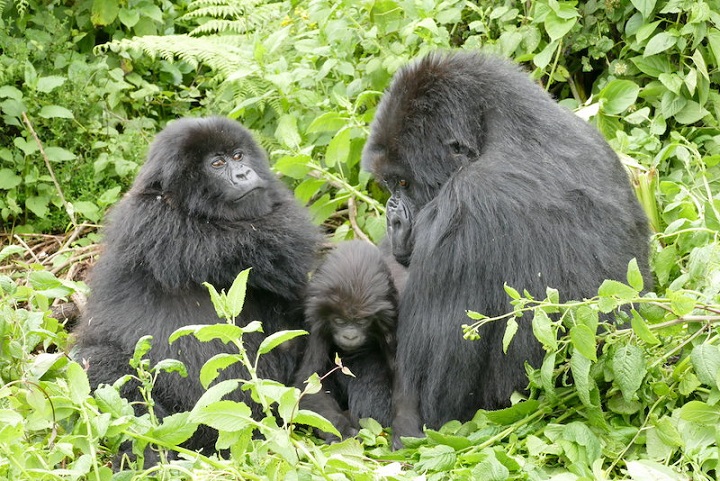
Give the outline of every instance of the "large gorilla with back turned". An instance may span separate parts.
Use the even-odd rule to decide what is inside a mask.
[[[76,358],[86,360],[91,386],[113,382],[132,371],[128,363],[139,337],[152,334],[154,341],[149,356],[153,363],[166,358],[183,360],[189,375],[184,380],[173,372],[159,375],[153,393],[155,413],[161,416],[191,409],[204,391],[198,379],[201,365],[215,354],[234,351],[220,342],[201,343],[188,336],[169,344],[168,336],[180,326],[224,322],[217,317],[204,281],[219,289],[228,289],[240,271],[251,267],[244,307],[236,323],[242,326],[253,320],[262,321],[265,335],[258,333],[245,336],[243,341],[252,359],[263,337],[279,330],[303,328],[303,300],[308,274],[315,266],[321,235],[291,193],[271,172],[265,154],[241,124],[221,117],[198,119],[187,118],[172,122],[157,136],[130,192],[112,209],[104,233],[104,249],[90,276],[91,293],[84,318],[77,331]],[[258,376],[290,384],[300,355],[297,342],[279,347],[260,358]],[[186,444],[189,448],[213,450],[216,435],[207,429],[201,430]],[[247,378],[247,371],[237,363],[226,370],[221,378]],[[122,394],[134,401],[141,400],[136,383],[127,383]],[[259,407],[251,403],[249,393],[236,392],[234,396],[244,398],[259,415]]]
[[[400,447],[400,436],[422,436],[421,425],[435,428],[452,419],[469,420],[479,408],[493,409],[507,406],[512,392],[528,386],[523,362],[538,366],[544,354],[540,345],[534,339],[529,319],[524,319],[506,355],[501,351],[505,322],[485,324],[476,343],[464,340],[461,325],[467,323],[466,308],[494,317],[511,310],[504,283],[543,299],[547,286],[558,288],[564,300],[593,296],[604,279],[624,280],[629,260],[636,257],[648,284],[648,224],[619,159],[595,129],[559,105],[517,67],[505,60],[478,53],[433,53],[398,71],[380,103],[363,156],[363,164],[392,194],[387,204],[388,235],[395,259],[408,266],[408,280],[399,305],[396,370],[393,398],[395,447]]]

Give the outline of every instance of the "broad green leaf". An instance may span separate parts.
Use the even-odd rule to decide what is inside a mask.
[[[44,106],[40,111],[38,115],[44,118],[60,118],[73,119],[74,117],[73,113],[67,108],[55,105],[51,105],[49,106]]]
[[[189,439],[195,432],[197,425],[189,421],[190,412],[182,412],[176,414],[170,415],[163,418],[161,426],[151,429],[148,435],[171,445],[178,445]]]
[[[650,460],[644,459],[640,460],[625,461],[631,481],[684,481],[689,478],[676,472],[671,468],[660,463]]]
[[[327,112],[315,118],[308,127],[306,131],[307,133],[330,132],[335,132],[339,130],[347,124],[349,119],[336,112]]]
[[[515,318],[510,318],[507,322],[506,328],[504,334],[502,344],[503,342],[503,352],[506,353],[513,338],[517,332],[519,326]]]
[[[613,371],[615,375],[615,382],[621,390],[623,396],[626,401],[631,401],[635,398],[635,394],[640,387],[647,372],[646,363],[641,349],[633,345],[628,345],[618,348],[613,357],[612,363]]]
[[[648,19],[652,13],[655,6],[657,0],[631,0],[631,2],[636,9],[642,14],[643,18]]]
[[[327,148],[325,158],[325,163],[328,167],[332,167],[338,164],[342,164],[346,162],[348,158],[350,150],[351,130],[348,128],[338,131],[337,133],[330,142]]]
[[[629,285],[638,292],[643,290],[644,286],[644,282],[643,277],[637,262],[637,258],[633,258],[629,263],[626,277]]]
[[[119,10],[118,17],[121,23],[127,27],[130,28],[134,27],[140,19],[140,13],[137,9],[131,8],[123,8]]]
[[[638,297],[639,291],[627,285],[615,280],[605,280],[598,289],[599,296],[604,297],[615,297],[622,301],[629,301]]]
[[[692,422],[705,425],[718,425],[720,422],[720,408],[717,406],[711,406],[703,402],[694,400],[687,403],[681,408],[680,413],[681,419]]]
[[[294,149],[298,148],[302,140],[297,127],[297,121],[295,115],[285,114],[280,117],[275,133],[275,137],[285,146]]]
[[[680,434],[673,424],[673,420],[666,416],[664,416],[655,423],[655,428],[656,426],[658,436],[663,443],[669,446],[676,447],[681,447],[684,443]]]
[[[183,377],[187,377],[187,370],[183,362],[175,359],[163,359],[153,366],[152,371],[173,372],[177,373]]]
[[[87,374],[80,364],[72,362],[67,365],[66,374],[68,383],[70,399],[75,403],[79,405],[84,404],[90,395],[90,385],[87,376]]]
[[[591,361],[586,357],[582,355],[579,351],[575,350],[572,354],[570,361],[570,365],[576,390],[581,401],[586,407],[595,407],[592,402],[590,393],[594,387],[594,382],[590,377]]]
[[[50,298],[65,298],[74,292],[73,289],[65,285],[49,271],[32,271],[29,276],[30,283],[35,291]]]
[[[119,12],[119,4],[118,0],[93,0],[91,14],[91,21],[96,26],[107,26],[114,22]]]
[[[698,378],[705,385],[716,388],[718,387],[717,381],[720,370],[720,351],[717,346],[707,343],[703,343],[693,348],[690,356],[693,367]]]
[[[276,347],[290,340],[300,336],[308,334],[307,331],[301,330],[288,330],[276,332],[270,335],[265,338],[260,345],[257,352],[258,355],[262,355],[268,353]]]
[[[648,327],[645,321],[635,309],[631,309],[632,318],[631,319],[631,326],[636,335],[642,340],[647,343],[653,345],[659,344],[660,342],[654,334]]]
[[[643,55],[646,58],[664,51],[674,46],[677,40],[676,36],[667,32],[660,32],[651,38],[646,45]]]
[[[472,479],[487,481],[504,481],[511,478],[509,469],[498,460],[496,453],[492,448],[485,448],[482,452],[486,457],[472,468]]]
[[[635,103],[640,90],[638,85],[634,82],[629,80],[623,80],[615,79],[608,83],[601,91],[599,96],[602,101],[601,105],[604,111],[611,115],[617,115],[623,112]]]
[[[683,316],[689,314],[694,310],[695,306],[695,300],[692,298],[683,294],[682,292],[676,291],[669,291],[665,294],[671,299],[671,308],[673,312],[678,316]]]
[[[191,334],[200,341],[205,342],[216,339],[221,340],[225,345],[240,338],[246,330],[238,326],[232,324],[222,323],[217,324],[199,325],[193,325],[185,326],[176,330],[170,335],[169,342],[172,343],[180,337]]]
[[[238,274],[232,284],[227,293],[227,303],[233,318],[237,317],[242,310],[245,300],[247,281],[251,268],[247,268]]]
[[[503,287],[506,293],[511,299],[515,300],[520,299],[521,296],[517,290],[505,283]]]
[[[674,116],[679,112],[687,105],[688,101],[685,97],[681,96],[675,94],[670,91],[666,91],[663,95],[661,99],[661,103],[660,108],[662,114],[665,118],[669,118]]]
[[[46,93],[50,92],[56,88],[63,85],[67,80],[67,78],[59,76],[48,76],[44,77],[37,78],[36,90],[40,92]]]
[[[76,159],[76,155],[69,151],[63,148],[52,146],[45,148],[45,152],[49,160],[53,162],[60,162],[72,160]]]
[[[546,353],[540,371],[540,376],[542,387],[549,399],[553,399],[556,397],[555,392],[555,386],[553,376],[556,357],[556,353],[553,351]]]
[[[573,15],[569,16],[562,13],[558,14],[558,12],[552,11],[546,15],[544,22],[545,29],[549,36],[551,41],[555,41],[565,36],[573,27],[577,21],[577,12],[573,11]]]
[[[50,199],[46,196],[30,195],[25,201],[25,206],[34,214],[42,219],[46,217],[48,212],[48,204],[50,203]]]
[[[212,304],[218,316],[223,319],[232,319],[233,316],[229,309],[227,301],[226,296],[222,295],[209,283],[206,282],[202,284],[208,289]],[[192,332],[187,332],[184,334],[188,334]],[[190,327],[196,327],[195,325]]]
[[[9,190],[21,184],[22,178],[13,171],[7,168],[2,168],[4,169],[0,169],[0,189]]]
[[[573,347],[586,358],[592,361],[597,361],[596,352],[596,334],[585,325],[574,325],[570,330],[570,337]]]
[[[547,314],[541,309],[534,310],[534,316],[532,322],[532,328],[535,336],[547,350],[553,352],[557,350],[557,337],[553,327],[552,322]]]
[[[630,59],[636,66],[640,70],[647,75],[658,78],[661,73],[674,71],[674,67],[665,56],[660,56],[644,57],[638,56]]]
[[[332,423],[319,414],[308,410],[300,409],[293,419],[293,422],[297,424],[301,424],[313,427],[325,432],[333,434],[341,438],[340,432],[336,429]]]
[[[671,91],[676,94],[680,94],[683,84],[683,80],[675,73],[661,73],[658,78],[663,85]]]
[[[200,408],[219,401],[228,394],[236,390],[240,386],[240,381],[236,379],[230,379],[221,381],[206,389],[206,391],[202,395],[193,408],[193,411]]]
[[[693,100],[688,100],[682,109],[674,115],[675,119],[680,123],[686,125],[698,122],[710,113],[697,102]]]
[[[326,183],[322,179],[308,178],[304,180],[296,187],[294,192],[297,199],[303,204],[307,204],[313,197],[319,193],[322,188],[326,186]],[[383,235],[385,231],[385,224],[383,224]]]
[[[485,413],[489,420],[494,423],[505,426],[510,425],[536,412],[540,405],[538,401],[533,399],[521,402],[520,402],[510,407],[493,411],[489,411]]]
[[[712,53],[714,58],[714,62],[710,62],[716,65],[720,65],[720,31],[716,28],[710,28],[707,35],[708,42]]]
[[[227,400],[223,400],[194,409],[190,414],[189,421],[193,423],[204,424],[221,431],[238,431],[249,426],[254,426],[255,423],[252,417],[250,407],[244,403]]]
[[[275,162],[273,166],[275,170],[286,176],[296,179],[305,179],[312,170],[310,166],[312,159],[306,155],[296,155],[294,156],[286,156],[282,157]],[[314,181],[320,181],[317,179],[307,179]]]
[[[598,311],[594,309],[589,306],[581,306],[574,312],[574,317],[577,324],[587,326],[591,332],[597,332],[598,327],[599,323],[599,315]]]
[[[457,457],[455,451],[452,447],[444,445],[439,445],[431,447],[420,447],[420,457],[413,467],[420,471],[441,471],[450,470],[455,464]]]
[[[471,310],[467,310],[466,313],[469,318],[473,320],[479,320],[486,319],[489,317],[485,315]]]
[[[228,367],[241,361],[240,355],[236,354],[220,353],[215,355],[205,362],[201,368],[199,378],[202,385],[206,390],[210,384],[217,379],[221,371]]]

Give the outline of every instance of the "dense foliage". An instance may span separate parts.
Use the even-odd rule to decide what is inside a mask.
[[[392,479],[625,479],[644,480],[717,479],[720,430],[720,182],[720,3],[710,0],[501,1],[349,0],[58,1],[0,0],[0,213],[5,232],[0,262],[0,479]],[[240,383],[215,384],[194,411],[158,421],[151,414],[138,419],[112,386],[91,395],[82,366],[69,360],[70,339],[56,304],[87,294],[78,267],[96,252],[94,226],[128,186],[154,133],[174,117],[218,113],[241,119],[267,148],[277,170],[333,238],[366,237],[377,241],[384,235],[384,195],[359,168],[360,152],[378,99],[396,69],[418,55],[437,48],[484,48],[517,60],[562,103],[595,124],[625,161],[654,229],[652,256],[655,293],[645,294],[635,267],[629,265],[627,283],[605,282],[595,298],[560,305],[552,288],[545,300],[526,298],[508,286],[516,311],[498,320],[470,312],[466,336],[471,339],[479,322],[507,323],[506,343],[511,342],[518,312],[534,310],[533,330],[548,352],[542,367],[528,371],[531,397],[502,412],[481,412],[469,423],[452,422],[401,452],[388,450],[388,433],[370,420],[357,438],[333,445],[319,445],[300,425],[323,425],[323,420],[297,409],[298,391],[252,377],[245,385],[264,406],[278,406],[261,423],[248,419],[246,407],[220,398]],[[127,438],[182,452],[182,458],[151,469],[114,473],[105,465]],[[202,422],[220,430],[220,445],[233,455],[226,461],[176,448]],[[257,360],[244,357],[241,334],[258,326],[237,327],[231,323],[205,328],[187,328],[175,336],[220,337],[238,346],[237,361],[251,368]],[[144,358],[151,341],[143,339],[133,361],[151,404],[153,378],[158,369],[183,369],[171,360],[151,367]],[[231,320],[242,304],[242,277],[233,292],[212,295],[224,317]],[[202,378],[209,386],[221,365],[211,360]],[[610,321],[619,306],[626,306],[622,327]],[[268,350],[293,333],[270,340]]]

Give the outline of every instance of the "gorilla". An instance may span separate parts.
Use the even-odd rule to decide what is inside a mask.
[[[77,339],[74,356],[88,363],[88,375],[93,388],[132,373],[128,361],[140,336],[153,335],[153,348],[148,354],[153,363],[166,358],[180,359],[189,373],[184,379],[173,373],[160,374],[153,391],[155,413],[162,416],[191,409],[204,391],[198,379],[201,365],[215,354],[233,351],[221,342],[201,343],[187,335],[170,345],[167,338],[174,330],[185,325],[223,322],[217,317],[204,281],[220,289],[228,289],[240,271],[252,267],[248,282],[244,307],[236,323],[241,326],[255,319],[263,323],[264,334],[246,335],[243,342],[253,358],[264,336],[285,329],[302,329],[304,321],[302,309],[308,273],[315,267],[322,235],[288,190],[270,170],[266,155],[243,126],[224,117],[177,119],[158,134],[129,193],[110,212],[104,235],[104,249],[89,278],[91,293],[83,320],[75,332]],[[302,345],[290,342],[261,357],[257,375],[286,383],[292,382]],[[217,433],[201,428],[185,447],[213,452]],[[247,378],[248,372],[237,363],[224,371],[220,379]],[[135,383],[126,383],[123,395],[131,401],[141,400]],[[262,411],[251,402],[249,393],[237,392],[233,395],[253,406],[256,416]]]
[[[632,190],[626,171],[612,149],[595,129],[558,104],[516,66],[503,59],[475,52],[435,52],[399,70],[380,101],[363,154],[362,163],[391,194],[386,210],[388,239],[395,258],[408,267],[408,281],[398,307],[396,371],[393,392],[394,447],[401,447],[400,436],[421,437],[423,424],[436,429],[449,420],[470,420],[479,408],[492,409],[508,406],[511,393],[527,386],[524,362],[537,367],[543,358],[542,346],[534,339],[530,319],[524,319],[506,355],[501,348],[505,323],[484,325],[479,342],[464,341],[461,325],[467,323],[467,308],[493,317],[511,310],[504,284],[544,299],[547,286],[557,288],[565,300],[593,296],[604,279],[624,280],[629,260],[636,258],[649,287],[648,246],[649,224]]]
[[[387,427],[391,421],[392,375],[395,351],[395,327],[397,315],[397,292],[391,269],[380,250],[368,242],[356,240],[341,243],[330,253],[311,279],[308,287],[305,313],[310,332],[307,348],[296,377],[296,386],[300,387],[313,372],[323,376],[323,391],[301,398],[301,407],[320,413],[338,429],[344,438],[357,434],[357,419],[371,417]],[[334,360],[336,355],[340,357],[344,366],[350,369],[354,378],[337,370],[326,376],[335,366]],[[325,440],[334,441],[336,436],[326,433],[319,433]]]

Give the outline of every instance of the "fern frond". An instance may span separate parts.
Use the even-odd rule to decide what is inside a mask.
[[[104,49],[141,51],[145,55],[155,58],[159,57],[169,61],[182,60],[195,67],[201,63],[218,72],[225,77],[240,70],[245,71],[253,65],[252,58],[252,53],[247,47],[241,48],[242,43],[235,41],[235,36],[211,37],[192,37],[188,35],[170,35],[168,36],[147,36],[137,37],[112,42],[103,46]]]

